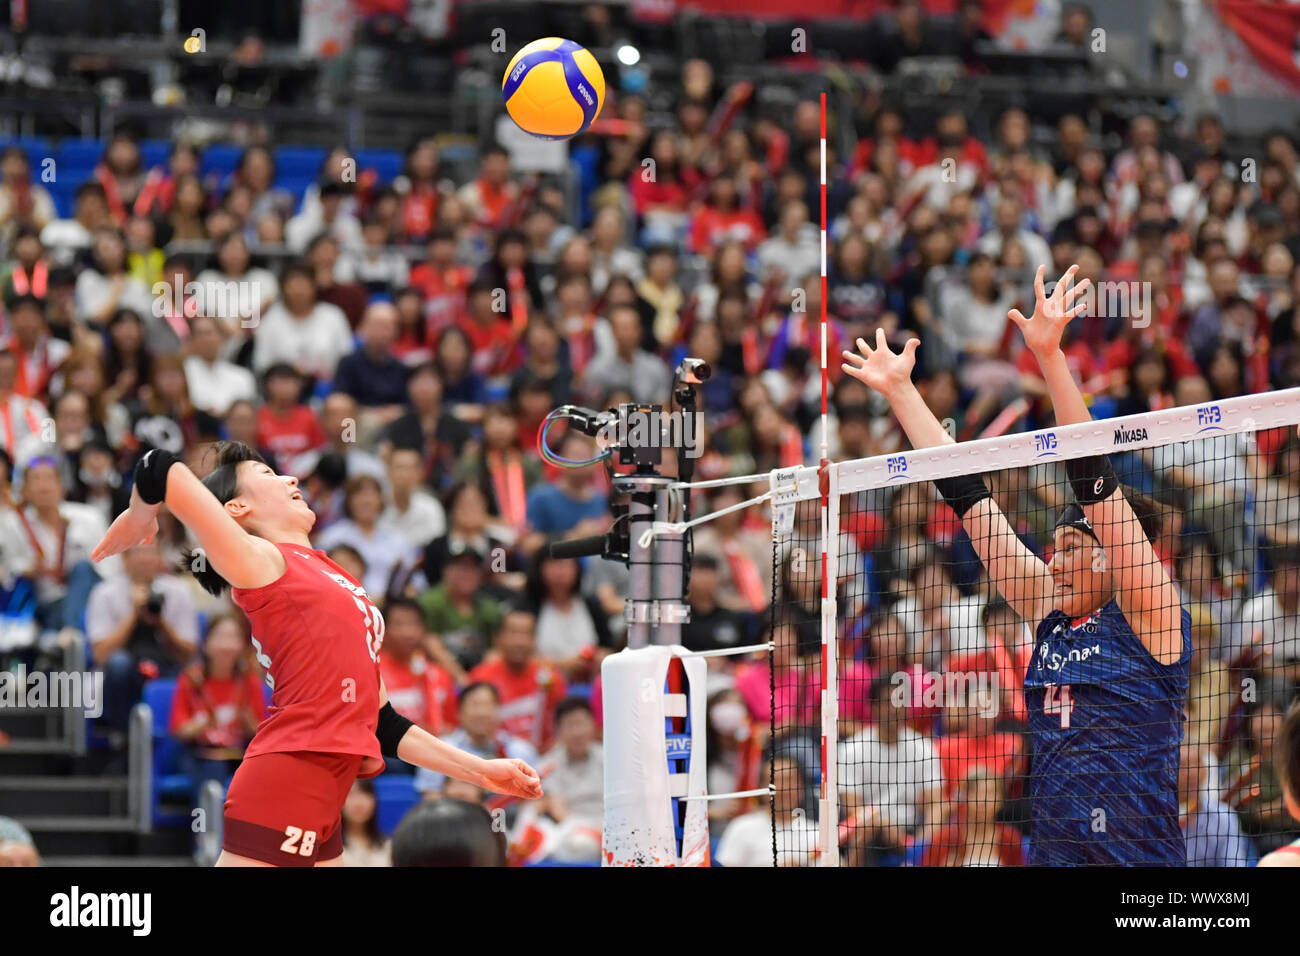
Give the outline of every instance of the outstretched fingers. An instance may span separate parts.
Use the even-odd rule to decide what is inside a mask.
[[[1076,299],[1087,291],[1091,285],[1091,278],[1086,278],[1080,282],[1067,288],[1063,295],[1063,303],[1067,311],[1074,304]],[[1078,267],[1072,267],[1072,270]]]

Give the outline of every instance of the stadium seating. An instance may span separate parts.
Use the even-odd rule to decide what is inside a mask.
[[[161,807],[162,800],[184,798],[188,800],[192,784],[189,775],[179,770],[182,744],[168,733],[168,724],[176,683],[173,678],[161,678],[149,682],[144,688],[142,699],[153,715],[153,765],[152,816],[156,826],[180,826],[190,822],[188,813],[164,812]]]
[[[419,792],[415,789],[413,777],[401,774],[387,773],[373,779],[377,804],[376,814],[380,830],[389,837],[407,811],[421,800]]]

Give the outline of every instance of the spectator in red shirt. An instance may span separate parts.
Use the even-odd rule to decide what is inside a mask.
[[[411,271],[409,281],[411,286],[419,291],[424,300],[424,314],[427,324],[426,339],[431,339],[446,326],[452,323],[463,310],[468,287],[473,278],[473,268],[456,261],[457,245],[455,233],[450,228],[440,227],[429,237],[426,260],[414,266]]]
[[[505,364],[516,341],[509,314],[505,309],[505,298],[502,291],[485,279],[477,279],[469,286],[466,311],[454,324],[468,338],[472,353],[471,368],[478,375],[489,375]]]
[[[470,682],[486,682],[495,687],[500,698],[500,721],[502,729],[512,736],[525,740],[541,751],[549,747],[553,735],[555,706],[568,694],[565,680],[554,667],[538,658],[536,652],[536,617],[532,610],[520,607],[510,609],[503,618],[494,640],[494,653],[469,673]]]
[[[169,719],[169,733],[186,745],[182,759],[192,780],[195,800],[207,780],[216,780],[224,784],[239,763],[260,722],[265,718],[267,708],[260,674],[250,665],[247,638],[242,623],[231,615],[219,615],[210,620],[204,637],[201,659],[182,672],[177,681]]]
[[[698,180],[698,175],[681,161],[676,131],[664,130],[655,135],[652,141],[648,163],[642,162],[633,169],[628,179],[628,190],[638,216],[642,218],[646,227],[642,239],[648,244],[655,242],[675,242],[686,228],[687,212],[693,188]]]
[[[963,658],[956,658],[949,665],[949,672],[975,678],[966,684],[967,701],[961,702],[948,701],[944,713],[944,735],[936,741],[945,783],[945,796],[952,797],[958,781],[966,780],[968,772],[977,767],[987,768],[1000,779],[1009,779],[1020,770],[1022,743],[1019,734],[994,731],[1001,700],[990,695],[990,699],[980,700],[979,688],[984,681],[990,689],[998,674],[992,668],[973,673]]]
[[[710,184],[708,201],[699,207],[694,216],[690,229],[689,242],[692,252],[710,256],[721,241],[736,240],[744,244],[747,252],[752,252],[766,236],[766,230],[762,220],[752,208],[741,207],[735,180],[729,176],[720,176]]]
[[[434,735],[441,735],[456,726],[457,718],[457,689],[454,681],[448,672],[425,656],[423,645],[426,635],[423,611],[415,601],[401,595],[389,598],[384,608],[385,636],[380,659],[380,674],[394,709]]]
[[[394,184],[400,198],[400,228],[403,238],[409,241],[417,241],[428,237],[436,221],[441,191],[439,182],[440,158],[435,140],[429,136],[417,141],[407,153],[404,173]]]
[[[510,159],[508,151],[496,144],[490,144],[483,151],[480,158],[479,177],[461,188],[457,194],[475,223],[482,227],[496,229],[506,225],[506,218],[511,211],[518,194],[518,188],[510,179]]]
[[[952,818],[941,828],[922,854],[921,866],[1021,866],[1025,863],[1022,836],[1016,828],[997,822],[996,817],[1003,801],[1000,780],[988,767],[976,766],[971,769],[962,780]]]
[[[264,381],[267,402],[258,410],[256,442],[257,447],[269,449],[279,462],[288,462],[311,449],[325,445],[326,438],[316,416],[308,406],[300,401],[304,380],[296,368],[286,363],[278,363],[267,370]]]

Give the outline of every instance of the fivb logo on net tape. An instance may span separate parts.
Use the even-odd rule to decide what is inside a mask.
[[[1222,425],[1223,419],[1223,412],[1218,404],[1202,406],[1196,408],[1198,429],[1197,434],[1219,431],[1225,431]]]

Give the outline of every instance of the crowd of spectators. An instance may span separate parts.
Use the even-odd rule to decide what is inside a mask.
[[[384,183],[337,147],[301,196],[278,187],[272,149],[252,144],[228,177],[200,176],[202,147],[178,140],[166,164],[148,169],[130,132],[115,135],[63,219],[19,147],[0,157],[0,245],[4,322],[0,353],[0,551],[5,600],[4,647],[37,667],[83,635],[107,685],[103,733],[117,746],[146,681],[177,678],[170,730],[186,744],[195,782],[225,777],[265,710],[241,616],[185,575],[186,533],[168,517],[156,542],[94,566],[88,553],[127,500],[133,463],[151,447],[167,448],[205,475],[213,441],[241,440],[299,482],[317,517],[314,540],[385,608],[383,676],[396,709],[466,749],[539,761],[549,795],[512,852],[594,860],[601,812],[599,661],[622,645],[626,570],[613,561],[549,559],[547,541],[607,531],[613,504],[603,469],[554,469],[535,449],[540,422],[559,403],[667,402],[673,367],[688,354],[710,363],[697,479],[742,476],[813,460],[824,437],[834,460],[892,453],[906,443],[885,405],[831,362],[831,412],[825,436],[819,418],[819,105],[803,99],[783,118],[717,106],[738,101],[704,61],[685,63],[671,125],[650,126],[640,97],[611,95],[605,111],[630,131],[574,141],[597,172],[577,215],[555,182],[512,172],[510,152],[489,144],[469,178],[454,179],[433,136],[411,145],[400,177]],[[1005,315],[1031,301],[1034,268],[1141,286],[1116,315],[1096,308],[1076,322],[1065,351],[1098,416],[1136,413],[1300,384],[1300,155],[1288,133],[1271,132],[1249,156],[1227,152],[1225,124],[1207,113],[1184,135],[1146,114],[1133,117],[1118,151],[1096,139],[1094,115],[1035,116],[1012,104],[977,139],[963,111],[944,112],[925,130],[870,95],[831,122],[857,127],[853,153],[827,152],[829,354],[883,328],[893,345],[920,336],[917,376],[924,398],[958,438],[976,437],[1020,398],[1019,429],[1051,422],[1044,384]],[[1024,670],[1024,629],[981,577],[971,549],[929,484],[865,493],[845,507],[840,567],[855,589],[841,595],[842,790],[859,837],[846,846],[856,862],[896,862],[908,846],[991,846],[1002,863],[1020,862],[1020,839],[1006,830],[1025,761],[1014,675]],[[1266,757],[1271,734],[1300,677],[1300,448],[1292,432],[1125,459],[1124,474],[1165,503],[1162,551],[1197,621],[1187,785],[1239,821],[1238,848],[1212,826],[1201,849],[1243,862],[1291,833]],[[815,511],[800,508],[797,533],[774,557],[768,516],[760,507],[736,511],[698,529],[684,642],[697,651],[775,640],[773,655],[710,661],[709,788],[720,792],[757,786],[769,721],[790,741],[818,724],[819,599]],[[1010,675],[996,713],[900,713],[884,704],[881,677],[988,666]],[[991,477],[996,495],[1041,554],[1065,484],[1040,470]],[[789,835],[819,771],[815,746],[778,748],[784,863],[807,862]],[[768,831],[736,800],[710,803],[722,863],[757,860]],[[373,827],[373,791],[359,783],[347,830],[362,860],[387,854]],[[486,802],[473,788],[420,772],[420,791]],[[700,496],[698,513],[723,509],[753,495],[734,484]],[[573,431],[551,436],[556,454],[590,458],[593,442]],[[1243,708],[1235,689],[1238,674],[1257,676],[1268,691]],[[922,863],[974,859],[932,850]]]

